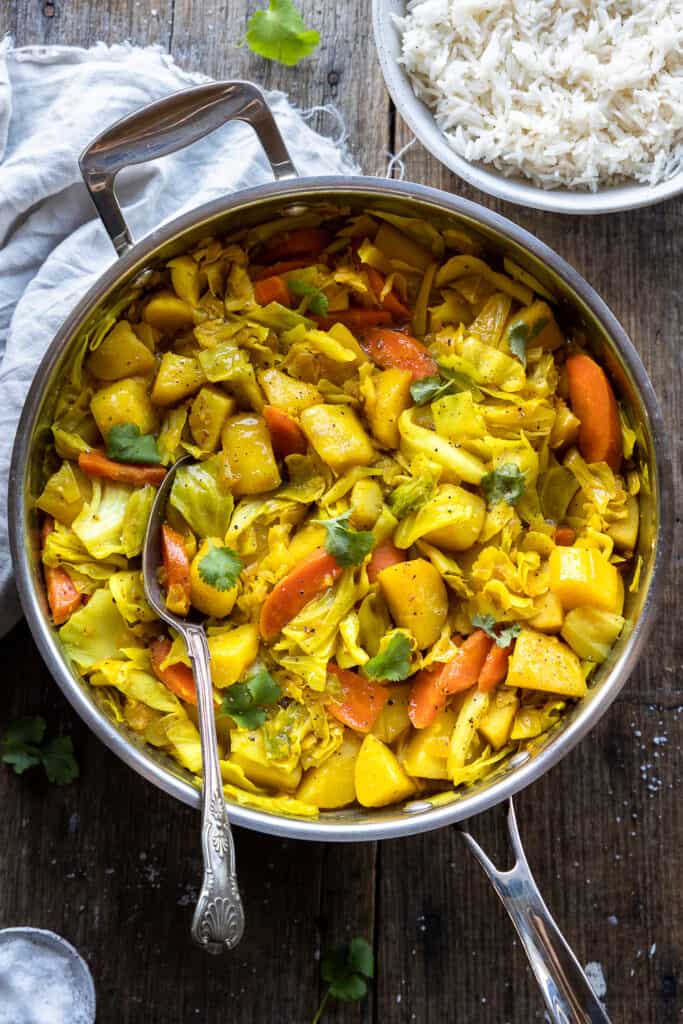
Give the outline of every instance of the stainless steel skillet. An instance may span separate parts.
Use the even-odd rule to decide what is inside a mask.
[[[464,199],[415,184],[368,178],[314,178],[295,180],[296,172],[261,94],[247,83],[229,82],[196,87],[156,103],[124,119],[103,134],[86,150],[81,161],[86,184],[121,259],[105,272],[63,325],[37,372],[19,426],[10,477],[10,531],[19,593],[30,627],[51,672],[71,703],[94,732],[139,774],[188,804],[198,807],[199,793],[183,770],[107,717],[96,695],[69,665],[47,615],[39,562],[37,525],[33,502],[41,486],[42,461],[58,385],[91,325],[141,277],[207,235],[228,234],[323,202],[356,212],[369,207],[429,219],[438,225],[466,229],[494,259],[507,256],[538,278],[556,297],[562,319],[581,323],[591,346],[610,371],[622,398],[641,427],[650,487],[642,503],[639,552],[643,560],[639,587],[626,604],[628,628],[599,672],[588,696],[534,749],[516,757],[493,776],[440,806],[426,800],[386,809],[327,812],[315,821],[288,818],[229,804],[232,823],[291,838],[351,842],[403,836],[461,822],[504,801],[552,767],[593,727],[619,693],[643,648],[662,586],[671,529],[672,503],[668,450],[654,392],[638,355],[620,324],[587,282],[547,246],[506,219]],[[172,153],[233,118],[245,121],[256,130],[278,182],[220,198],[176,219],[134,244],[114,194],[114,177],[125,166]],[[583,984],[543,906],[522,858],[513,876],[496,878],[496,887],[520,929],[525,928],[534,970],[543,977],[546,1002],[556,1021],[604,1021],[596,1001],[589,1007],[590,989]],[[481,861],[491,876],[493,867]]]

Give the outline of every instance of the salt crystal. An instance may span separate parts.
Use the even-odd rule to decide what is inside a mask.
[[[83,1002],[82,985],[68,951],[54,946],[46,947],[40,940],[33,941],[23,936],[5,934],[0,945],[0,1024],[61,1024],[91,1024],[93,1017],[91,1011]]]

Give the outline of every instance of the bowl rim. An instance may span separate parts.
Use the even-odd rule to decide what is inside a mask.
[[[463,198],[424,185],[369,177],[326,176],[270,183],[213,200],[166,223],[135,244],[125,255],[108,267],[71,312],[49,346],[34,377],[19,422],[10,466],[8,513],[11,552],[20,600],[34,639],[51,674],[86,725],[131,768],[165,792],[198,809],[200,792],[127,739],[91,698],[88,684],[69,668],[39,600],[32,570],[24,493],[33,433],[41,402],[55,366],[78,328],[106,295],[127,273],[142,269],[160,247],[225,214],[262,205],[264,201],[322,200],[364,194],[370,200],[383,198],[417,200],[437,214],[460,214],[520,245],[542,261],[578,295],[614,343],[640,394],[652,442],[659,517],[652,568],[646,599],[622,653],[599,690],[547,747],[481,792],[412,815],[398,808],[396,818],[367,822],[286,817],[227,802],[232,823],[272,835],[318,841],[349,842],[396,838],[436,829],[479,814],[525,788],[560,761],[593,727],[621,691],[634,667],[652,627],[670,549],[673,524],[672,476],[666,435],[655,392],[634,345],[608,306],[576,270],[542,241],[503,216]]]
[[[429,108],[415,93],[407,73],[398,61],[400,50],[400,35],[391,15],[405,15],[405,0],[372,0],[372,15],[375,44],[386,87],[397,110],[419,142],[446,168],[469,184],[494,197],[530,208],[558,213],[592,215],[624,211],[654,205],[683,193],[683,170],[656,185],[637,183],[613,186],[594,192],[577,191],[566,188],[547,190],[520,177],[506,177],[500,172],[482,162],[469,161],[452,149]]]

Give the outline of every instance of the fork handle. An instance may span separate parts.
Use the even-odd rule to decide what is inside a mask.
[[[204,868],[203,880],[190,931],[194,941],[209,952],[218,954],[225,948],[232,949],[240,942],[244,929],[244,913],[236,876],[236,863],[234,842],[225,804],[217,746],[208,643],[203,629],[186,626],[184,632],[188,653],[192,663],[197,695],[203,767],[201,842]]]
[[[509,915],[520,938],[537,981],[553,1024],[610,1024],[609,1019],[574,954],[553,919],[541,895],[527,861],[519,833],[513,804],[510,798],[507,819],[509,841],[517,861],[509,871],[499,871],[466,828],[461,825],[459,829],[472,854],[476,857]]]

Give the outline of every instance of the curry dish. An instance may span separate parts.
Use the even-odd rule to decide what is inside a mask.
[[[42,554],[49,610],[71,664],[95,687],[108,714],[197,777],[202,773],[194,682],[184,643],[156,619],[145,600],[139,560],[151,504],[169,466],[189,453],[172,484],[162,535],[164,596],[171,612],[206,618],[224,784],[229,799],[277,813],[308,816],[348,806],[379,807],[426,796],[436,802],[501,769],[512,755],[539,743],[583,694],[623,628],[624,587],[638,587],[639,494],[649,483],[638,463],[638,436],[580,332],[563,330],[545,286],[509,260],[497,265],[463,231],[370,209],[359,215],[322,206],[223,238],[208,238],[131,289],[89,332],[58,395],[41,497]]]

